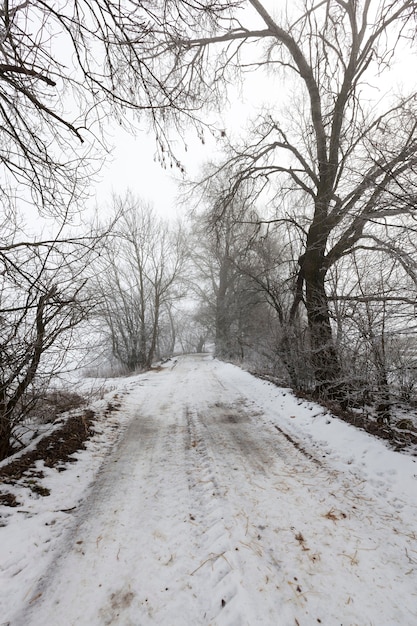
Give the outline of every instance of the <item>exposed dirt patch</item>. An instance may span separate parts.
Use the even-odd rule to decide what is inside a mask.
[[[201,428],[200,432],[203,433],[197,441],[199,444],[201,439],[209,437],[212,449],[223,449],[225,458],[239,459],[238,466],[251,467],[254,474],[265,474],[268,468],[274,464],[277,457],[282,458],[286,454],[273,436],[271,439],[271,432],[263,431],[259,432],[259,428],[255,428],[251,418],[252,414],[251,409],[245,406],[242,402],[237,401],[232,404],[223,404],[217,403],[210,405],[206,410],[197,413],[197,420]],[[231,464],[236,465],[235,460]]]
[[[27,452],[0,468],[0,484],[14,484],[23,478],[24,484],[40,496],[48,496],[50,491],[41,486],[36,479],[41,479],[44,474],[35,467],[36,462],[42,460],[47,467],[56,467],[60,472],[66,469],[65,464],[76,461],[72,455],[79,450],[85,449],[86,442],[94,433],[94,411],[88,409],[79,414],[69,417],[59,429],[41,439],[35,449]],[[11,507],[20,506],[14,495],[6,492],[0,494],[0,504]],[[115,410],[115,406],[107,407],[107,413]]]
[[[2,505],[10,507],[15,507],[20,506],[20,504],[16,499],[16,498],[13,494],[7,493],[1,493],[0,496],[0,505]]]
[[[104,626],[109,626],[119,621],[122,612],[130,607],[135,597],[134,593],[130,591],[126,592],[122,590],[121,591],[115,592],[111,594],[108,604],[100,610],[100,616]]]
[[[214,419],[220,423],[231,424],[240,424],[249,422],[251,420],[248,416],[239,404],[240,403],[236,403],[237,406],[224,404],[218,402],[210,407],[210,415],[213,415]]]
[[[224,423],[233,424],[238,424],[249,420],[246,418],[238,414],[233,414],[229,413],[224,416],[222,420]]]
[[[75,461],[71,457],[76,451],[85,448],[85,442],[93,433],[92,425],[95,413],[91,410],[87,410],[81,414],[68,418],[61,428],[42,438],[35,449],[23,454],[0,469],[0,478],[3,482],[7,482],[11,483],[19,479],[39,460],[43,460],[46,467],[55,467],[62,464]]]

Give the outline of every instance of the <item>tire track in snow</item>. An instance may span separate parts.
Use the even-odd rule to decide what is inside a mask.
[[[292,479],[290,474],[296,464],[301,463],[310,472],[318,469],[284,438],[279,437],[272,428],[260,428],[259,415],[252,404],[240,395],[229,396],[229,402],[217,402],[208,406],[204,411],[197,411],[195,420],[215,474],[217,490],[227,503],[229,542],[233,546],[234,566],[239,573],[239,598],[243,599],[242,619],[238,624],[274,624],[291,625],[299,623],[305,625],[305,621],[302,617],[306,609],[305,582],[300,580],[297,564],[298,550],[291,545],[293,569],[282,566],[288,547],[288,540],[293,544],[297,530],[288,521],[288,496],[298,502],[296,492],[291,496],[292,484],[297,478]],[[282,521],[275,504],[275,515],[271,515],[271,498],[282,504]],[[300,500],[298,506],[302,507],[304,503]],[[300,622],[294,621],[296,614]]]
[[[205,434],[197,412],[188,407],[186,411],[189,437],[189,450],[188,473],[190,490],[196,507],[195,518],[197,524],[196,529],[199,539],[199,555],[200,561],[191,575],[203,581],[207,581],[207,570],[209,574],[209,582],[204,613],[205,623],[221,626],[241,626],[255,623],[248,614],[250,608],[246,605],[245,594],[241,584],[241,573],[239,563],[236,557],[236,547],[231,540],[231,532],[233,525],[232,515],[227,503],[227,494],[221,489],[217,480],[215,463],[205,442]]]

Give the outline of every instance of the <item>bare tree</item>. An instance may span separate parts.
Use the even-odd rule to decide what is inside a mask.
[[[289,219],[305,230],[304,249],[299,258],[297,303],[304,302],[307,310],[312,357],[319,395],[344,395],[340,387],[341,369],[334,343],[325,280],[330,266],[356,247],[361,240],[372,238],[374,228],[393,224],[398,215],[409,215],[415,205],[416,131],[416,94],[412,93],[396,100],[392,97],[372,108],[367,105],[368,98],[361,96],[378,74],[382,74],[401,47],[402,38],[414,36],[415,3],[410,0],[398,2],[312,0],[303,2],[274,17],[259,0],[238,3],[218,2],[212,9],[197,3],[187,4],[187,24],[165,25],[159,50],[175,60],[176,67],[186,68],[193,80],[220,89],[227,73],[243,69],[277,68],[281,79],[294,81],[291,116],[288,122],[275,110],[262,116],[247,144],[235,148],[235,154],[228,162],[228,167],[235,166],[235,174],[224,194],[225,204],[247,180],[257,181],[262,189],[272,180],[276,190],[277,220]],[[201,20],[203,13],[210,15],[210,21]],[[252,41],[254,54],[246,53]]]
[[[0,278],[0,461],[11,452],[15,429],[25,416],[25,407],[32,406],[36,399],[35,389],[39,382],[59,373],[62,362],[71,344],[76,327],[90,315],[93,304],[86,291],[87,275],[85,271],[94,257],[99,238],[92,234],[79,238],[58,238],[33,242],[24,240],[17,234],[0,246],[0,263],[2,268]]]
[[[194,213],[192,219],[192,235],[189,242],[190,252],[194,268],[194,275],[190,282],[193,290],[200,302],[200,307],[211,317],[217,357],[227,359],[243,359],[249,340],[254,309],[261,305],[260,298],[250,279],[240,268],[249,253],[251,242],[256,236],[258,231],[257,216],[247,200],[247,196],[243,193],[238,194],[228,206],[222,206],[223,198],[219,191],[224,180],[224,175],[217,178],[212,176],[204,198],[204,210]]]
[[[190,311],[190,306],[185,310],[177,312],[176,326],[178,337],[178,344],[183,353],[201,353],[207,351],[210,343],[214,343],[213,338],[213,327],[211,315],[204,306],[198,303],[197,307],[193,307]]]
[[[258,298],[262,297],[270,308],[269,321],[263,328],[260,319],[258,341],[266,357],[265,370],[269,367],[274,375],[278,375],[282,382],[300,390],[311,391],[314,383],[310,363],[311,359],[306,317],[300,309],[296,300],[296,296],[298,288],[296,254],[294,243],[289,239],[290,233],[288,229],[274,225],[258,224],[257,236],[251,240],[247,253],[239,261],[239,270],[252,282],[252,289],[258,293]]]
[[[164,325],[167,333],[171,338],[165,343],[172,347],[173,326],[171,306],[172,302],[181,297],[180,281],[186,260],[185,247],[181,228],[171,228],[157,217],[153,209],[128,192],[125,196],[114,198],[115,211],[120,215],[117,228],[108,242],[99,262],[94,291],[99,294],[102,303],[98,315],[113,355],[128,371],[149,368],[162,346],[161,330]]]
[[[330,286],[331,314],[335,320],[337,331],[337,346],[342,362],[343,374],[348,395],[354,405],[374,405],[379,421],[389,421],[391,403],[402,394],[404,372],[411,383],[413,376],[409,366],[412,361],[415,327],[415,299],[416,285],[411,282],[401,266],[395,260],[376,250],[359,249],[331,268],[330,275],[334,282]],[[404,351],[404,341],[407,336],[410,350]]]
[[[151,125],[156,134],[160,158],[164,164],[181,166],[171,153],[166,133],[169,124],[180,124],[180,117],[192,119],[201,104],[197,88],[188,88],[180,68],[170,67],[158,59],[158,46],[162,39],[161,30],[171,17],[187,23],[187,9],[182,2],[162,3],[158,0],[136,3],[129,0],[77,0],[61,3],[50,1],[4,0],[0,5],[0,193],[4,200],[17,196],[53,213],[59,212],[61,204],[66,205],[69,197],[76,198],[86,190],[92,173],[100,166],[105,151],[103,129],[109,115],[133,130],[131,114],[139,112]]]
[[[206,4],[197,0],[138,3],[99,0],[93,4],[79,0],[56,8],[52,2],[4,4],[0,17],[3,22],[2,64],[0,74],[3,91],[4,164],[13,177],[36,181],[31,187],[38,203],[52,205],[56,189],[73,189],[68,182],[79,183],[81,170],[69,182],[65,178],[73,163],[79,169],[79,159],[63,162],[67,139],[81,141],[85,127],[92,128],[91,111],[100,127],[100,103],[105,103],[121,117],[125,110],[148,112],[156,130],[162,155],[171,153],[166,128],[185,119],[195,120],[201,131],[208,102],[218,102],[231,77],[246,70],[276,69],[281,81],[294,81],[289,118],[275,108],[256,122],[256,131],[228,162],[236,171],[225,192],[224,207],[248,179],[264,188],[271,180],[276,193],[276,220],[289,219],[305,232],[300,256],[295,304],[304,302],[307,312],[312,359],[319,394],[340,396],[341,367],[334,343],[326,282],[329,268],[365,240],[373,246],[375,234],[383,241],[383,228],[397,228],[401,216],[408,215],[415,204],[416,93],[369,107],[366,92],[401,49],[402,40],[415,37],[415,2],[411,0],[306,0],[277,9],[275,16],[261,0],[219,0]],[[80,114],[69,119],[58,94],[75,87]],[[71,70],[67,73],[63,57],[52,52],[51,42],[67,41]],[[30,34],[29,24],[35,24],[37,36]],[[53,190],[48,197],[44,189]]]

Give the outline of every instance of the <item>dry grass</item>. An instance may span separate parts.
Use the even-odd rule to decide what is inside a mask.
[[[72,410],[79,409],[86,405],[86,398],[77,393],[62,389],[50,391],[28,400],[34,406],[27,411],[26,416],[29,419],[37,420],[42,423],[50,423],[54,421],[58,415]]]
[[[347,515],[341,511],[337,510],[332,507],[327,513],[322,516],[334,522],[339,521],[343,519],[346,519]]]

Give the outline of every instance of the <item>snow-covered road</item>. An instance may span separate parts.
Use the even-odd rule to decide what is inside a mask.
[[[64,533],[52,564],[10,623],[14,626],[97,626],[101,625],[168,626],[310,626],[316,624],[331,626],[411,626],[417,623],[417,568],[416,499],[411,503],[401,490],[401,477],[367,476],[370,465],[358,463],[353,450],[342,463],[327,447],[307,438],[299,446],[293,444],[295,422],[313,409],[299,404],[293,396],[253,377],[235,367],[198,355],[180,358],[162,371],[150,374],[126,397],[125,410],[133,415],[119,445],[107,458],[89,495],[74,518],[72,527]],[[370,454],[377,454],[369,435],[351,435]],[[348,435],[355,430],[342,424],[337,432],[346,437],[345,446],[352,445]],[[377,442],[382,454],[394,455]],[[323,413],[319,419],[332,426]],[[414,461],[404,457],[408,468]]]

